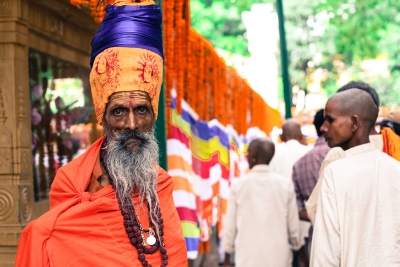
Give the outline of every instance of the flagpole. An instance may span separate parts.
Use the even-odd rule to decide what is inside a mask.
[[[283,5],[282,0],[277,0],[276,5],[278,16],[279,25],[280,45],[281,62],[282,68],[282,79],[284,92],[285,112],[285,118],[291,118],[292,98],[291,86],[290,81],[288,67],[288,60],[286,40],[285,36],[284,17]]]

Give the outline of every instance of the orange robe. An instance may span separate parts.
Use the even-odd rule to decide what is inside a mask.
[[[124,221],[117,203],[115,192],[110,184],[93,194],[85,191],[90,183],[92,172],[98,156],[103,138],[95,143],[81,156],[59,169],[52,185],[50,195],[50,211],[30,223],[23,231],[20,238],[15,266],[20,267],[54,267],[72,266],[81,267],[88,266],[92,267],[109,266],[128,267],[141,267],[136,248],[131,245],[123,224]],[[174,267],[187,266],[187,253],[180,222],[172,197],[173,183],[172,178],[160,167],[157,189],[164,226],[164,240],[167,250],[169,266]],[[160,252],[158,249],[153,255],[146,255],[146,260],[154,267],[160,266],[162,261]],[[149,224],[148,215],[142,209],[141,214],[142,223],[145,229]]]
[[[399,161],[400,161],[400,136],[398,136],[392,129],[385,127],[381,132],[384,143],[384,145],[383,152],[384,152],[395,159]]]

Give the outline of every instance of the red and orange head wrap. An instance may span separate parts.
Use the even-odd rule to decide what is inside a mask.
[[[131,0],[116,0],[114,5],[108,6],[106,9],[107,13],[98,32],[92,42],[92,51],[90,81],[94,105],[97,119],[100,125],[103,125],[103,119],[106,106],[111,95],[117,92],[128,91],[143,91],[148,93],[155,117],[157,119],[159,97],[162,84],[163,72],[163,52],[161,22],[162,20],[160,8],[153,1],[141,0],[139,4]]]

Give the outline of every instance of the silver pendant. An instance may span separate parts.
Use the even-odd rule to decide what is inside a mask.
[[[151,233],[147,238],[146,240],[147,244],[151,246],[155,244],[156,243],[156,239]]]

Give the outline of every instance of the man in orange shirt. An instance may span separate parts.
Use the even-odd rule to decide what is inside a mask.
[[[92,52],[90,82],[97,119],[105,130],[105,136],[96,142],[81,156],[59,169],[52,185],[50,193],[50,211],[28,225],[22,233],[17,253],[16,266],[20,267],[39,266],[108,266],[145,267],[154,266],[187,266],[186,248],[181,229],[180,221],[172,199],[173,182],[171,177],[158,166],[159,151],[154,134],[154,125],[158,111],[158,102],[162,81],[163,55],[160,8],[152,1],[146,0],[139,3],[128,1],[118,1],[113,5],[107,7],[107,14],[98,32],[92,42]]]

